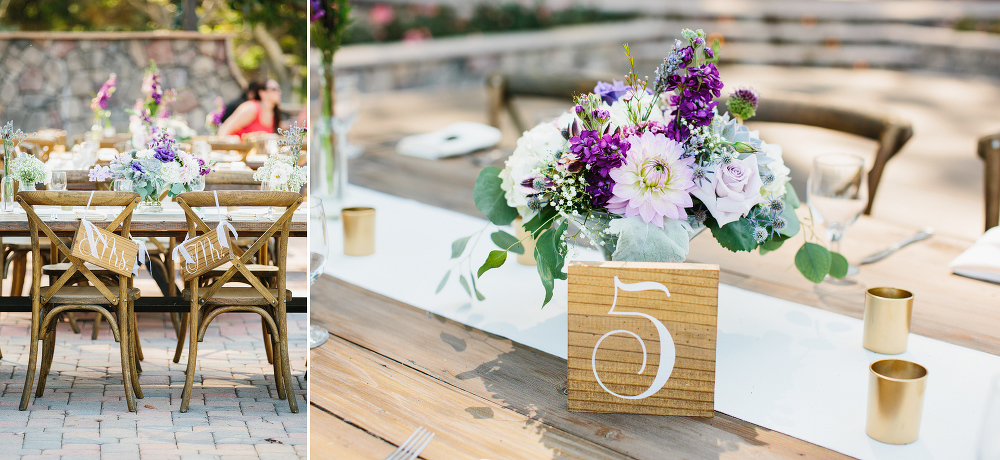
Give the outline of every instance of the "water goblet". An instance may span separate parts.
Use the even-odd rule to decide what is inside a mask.
[[[324,270],[329,250],[325,213],[322,201],[314,197],[310,197],[309,214],[309,229],[308,227],[310,254],[310,272],[309,276],[310,284],[314,284]],[[310,348],[315,348],[325,343],[329,336],[329,332],[324,328],[310,323],[309,342]]]
[[[867,193],[866,176],[864,170],[864,159],[855,154],[823,154],[816,158],[810,175],[807,182],[807,202],[813,216],[824,225],[830,240],[830,251],[839,252],[840,242],[846,230],[862,213],[867,203]],[[849,264],[848,275],[855,274],[859,271],[857,265]]]
[[[67,188],[67,175],[65,171],[53,171],[51,174],[50,182],[47,189],[54,191],[65,191]],[[57,210],[53,207],[51,214],[51,220],[57,220]]]
[[[334,108],[333,128],[337,136],[337,146],[338,152],[344,152],[347,158],[355,158],[361,155],[362,148],[348,144],[347,135],[353,125],[357,120],[361,105],[358,74],[339,74],[336,79],[336,90]]]

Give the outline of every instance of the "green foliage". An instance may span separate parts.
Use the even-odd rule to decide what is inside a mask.
[[[843,279],[847,274],[849,265],[847,259],[842,255],[835,252],[831,252],[831,262],[829,272],[830,276],[837,279]]]
[[[392,6],[391,20],[383,24],[374,23],[370,18],[369,11],[358,8],[353,17],[354,23],[347,28],[343,44],[378,42],[390,42],[403,40],[407,35],[434,38],[468,34],[547,29],[552,27],[623,20],[638,17],[637,13],[610,12],[579,6],[553,11],[538,3],[531,7],[514,2],[497,4],[477,4],[470,19],[460,18],[452,7],[444,5],[406,5]]]
[[[785,205],[781,215],[785,218],[786,222],[785,228],[779,231],[779,234],[785,237],[793,237],[801,231],[801,224],[796,213],[791,205],[788,201],[785,201]]]
[[[490,221],[496,225],[509,225],[518,215],[518,211],[508,205],[501,186],[502,181],[499,177],[500,168],[490,165],[482,170],[475,183],[474,196],[476,207],[488,217]]]
[[[436,289],[435,294],[437,294],[441,292],[449,279],[451,274],[451,270],[449,269],[445,274]]]
[[[501,250],[492,250],[486,260],[477,272],[477,276],[480,277],[488,270],[502,266],[505,262],[507,257],[507,251]]]
[[[753,237],[753,224],[745,218],[741,217],[739,220],[726,224],[720,228],[716,225],[710,225],[713,236],[719,243],[723,247],[733,252],[744,251],[751,251],[756,248],[757,244]]]
[[[456,258],[460,256],[464,251],[470,239],[474,235],[469,235],[471,236],[464,237],[454,241],[452,244],[452,253],[451,258]]]
[[[767,240],[759,246],[759,252],[761,256],[775,250],[779,249],[788,238],[786,237],[779,236]]]
[[[544,231],[538,237],[534,254],[536,262],[536,268],[546,293],[543,303],[543,307],[550,301],[553,295],[555,279],[566,279],[567,275],[563,270],[565,263],[566,252],[561,246],[562,238],[568,227],[568,223],[563,220],[558,227]]]
[[[795,256],[795,264],[798,269],[806,278],[814,283],[820,283],[830,271],[831,261],[831,256],[829,251],[821,245],[814,243],[806,242],[798,251]]]
[[[499,230],[491,234],[491,239],[497,246],[507,251],[513,252],[517,254],[524,254],[524,247],[515,236],[509,234],[501,230]]]

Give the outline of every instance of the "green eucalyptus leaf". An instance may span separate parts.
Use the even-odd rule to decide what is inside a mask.
[[[445,274],[441,281],[437,287],[435,294],[437,294],[441,292],[449,279],[450,278],[451,270],[449,269]]]
[[[821,283],[830,270],[831,262],[831,256],[829,251],[820,244],[806,242],[798,251],[795,256],[795,264],[798,269],[806,278],[814,283]]]
[[[501,187],[503,181],[499,178],[500,168],[490,165],[482,170],[476,181],[474,189],[474,199],[476,207],[488,217],[491,222],[497,225],[506,225],[513,221],[519,215],[517,210],[507,204],[505,194]]]
[[[507,256],[507,251],[501,250],[492,250],[486,260],[478,271],[477,276],[481,277],[488,270],[502,266],[506,260]]]
[[[787,238],[780,236],[767,240],[759,246],[759,251],[760,255],[763,255],[780,248]]]
[[[460,256],[464,251],[472,235],[455,240],[452,244],[452,253],[451,258],[456,258]]]
[[[552,219],[558,214],[554,207],[546,206],[539,211],[536,215],[523,224],[523,228],[528,232],[531,232],[533,237],[537,239],[542,231],[550,227]]]
[[[714,238],[719,242],[721,246],[733,252],[753,250],[757,245],[753,237],[753,225],[745,218],[741,218],[737,221],[731,222],[721,227],[710,227]]]
[[[536,268],[546,293],[543,307],[552,299],[555,279],[566,279],[566,273],[562,270],[565,264],[566,248],[561,244],[563,235],[568,227],[568,223],[564,221],[556,228],[545,231],[537,238],[535,252]]]
[[[481,301],[485,300],[485,296],[479,291],[476,285],[476,280],[475,282],[476,277],[472,276],[470,276],[471,285],[476,297],[479,301]]]
[[[172,195],[176,196],[177,195],[184,192],[184,184],[178,183],[174,183],[176,184],[171,185],[170,191]]]
[[[846,258],[842,255],[836,252],[831,252],[831,262],[829,272],[830,276],[837,279],[842,279],[847,275],[849,264]]]
[[[460,283],[469,296],[472,297],[472,293],[468,282],[465,276],[461,274],[460,279]]]
[[[800,200],[797,195],[790,181],[785,184],[786,193],[784,197],[784,201],[792,208],[794,209],[798,208],[801,204]]]
[[[491,234],[492,241],[500,248],[519,254],[524,254],[524,247],[515,236],[509,234],[499,229],[498,231]]]

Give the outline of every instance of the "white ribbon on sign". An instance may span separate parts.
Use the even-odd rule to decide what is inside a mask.
[[[86,219],[87,212],[95,192],[93,190],[84,211],[84,216],[81,220],[81,224],[86,232],[87,238],[90,242],[91,252],[94,257],[101,257],[97,250],[96,242],[100,242],[106,246],[107,244],[107,239],[103,233],[99,232],[97,226]]]
[[[238,234],[232,224],[222,218],[221,210],[218,199],[217,191],[213,191],[215,199],[215,201],[219,223],[216,230],[218,240],[221,246],[225,248],[229,248],[228,238],[226,238],[226,228],[232,234],[233,238],[238,238]]]
[[[138,239],[129,234],[128,236],[137,246],[137,258],[133,268],[133,276],[137,275],[141,264],[146,266],[151,276],[152,274],[151,264],[147,262],[151,258],[146,247],[145,242]]]

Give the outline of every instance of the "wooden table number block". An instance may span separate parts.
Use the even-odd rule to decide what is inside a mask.
[[[129,239],[95,226],[93,230],[93,240],[89,237],[85,227],[81,224],[74,236],[70,256],[77,258],[122,275],[131,276],[136,260],[138,249],[136,243]],[[104,236],[105,242],[99,240],[98,235]]]
[[[232,260],[234,256],[232,252],[235,242],[229,237],[229,233],[225,233],[228,240],[229,248],[224,247],[220,244],[217,231],[213,230],[186,241],[181,245],[193,259],[189,262],[183,257],[179,258],[183,278],[186,282],[195,277]]]
[[[607,261],[603,262],[570,262],[568,273],[568,410],[580,412],[622,413],[713,417],[714,401],[719,267],[715,265]]]

